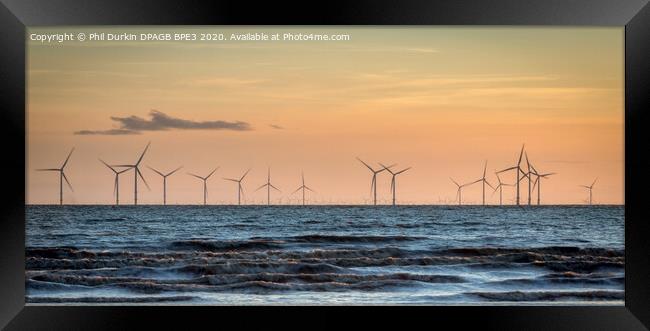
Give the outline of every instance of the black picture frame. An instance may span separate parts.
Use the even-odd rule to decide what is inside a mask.
[[[334,307],[321,311],[292,307],[123,307],[89,306],[81,307],[25,306],[25,208],[25,61],[26,26],[83,25],[508,25],[617,26],[625,28],[625,307],[582,306],[578,307],[393,307],[401,316],[364,311],[364,321],[378,323],[420,323],[418,327],[449,325],[459,329],[470,324],[490,329],[509,330],[641,330],[650,328],[650,210],[645,204],[644,190],[650,186],[649,135],[647,131],[650,93],[650,7],[647,0],[526,0],[368,1],[278,2],[149,0],[145,1],[55,0],[0,0],[0,112],[5,134],[2,165],[4,197],[0,222],[0,325],[10,330],[39,329],[126,329],[142,323],[189,328],[190,323],[207,323],[215,328],[226,327],[228,321],[240,327],[255,324],[285,326],[297,316],[318,319],[318,326],[340,326],[344,317],[357,318],[360,308]],[[305,327],[312,327],[313,323],[298,322]],[[382,311],[388,307],[373,307]]]

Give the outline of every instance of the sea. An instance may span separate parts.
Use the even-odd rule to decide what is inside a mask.
[[[28,305],[624,305],[624,206],[238,206],[62,206],[28,205],[26,209],[26,301]]]

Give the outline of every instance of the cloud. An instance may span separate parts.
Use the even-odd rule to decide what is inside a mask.
[[[247,131],[252,129],[248,123],[240,121],[231,122],[219,120],[215,121],[195,121],[172,117],[155,109],[149,112],[150,119],[146,119],[138,116],[118,117],[114,116],[110,118],[119,124],[119,129],[101,130],[81,130],[74,133],[78,135],[115,135],[138,134],[144,131],[162,131],[175,129],[180,130],[218,130]]]
[[[273,124],[269,124],[270,127],[275,129],[282,130],[284,129],[284,127],[277,125]]]
[[[111,129],[107,130],[82,130],[74,132],[75,135],[127,135],[140,134],[140,132],[126,129]]]

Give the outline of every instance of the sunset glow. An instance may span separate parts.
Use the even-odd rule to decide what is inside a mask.
[[[302,171],[307,185],[315,191],[306,194],[312,204],[370,204],[371,173],[357,158],[379,168],[378,162],[413,168],[397,178],[397,198],[400,204],[455,204],[456,187],[450,177],[464,184],[480,179],[487,159],[487,180],[496,185],[495,171],[514,166],[523,143],[537,171],[558,173],[542,182],[541,204],[585,204],[589,192],[579,185],[590,185],[596,177],[594,204],[624,204],[624,151],[623,28],[515,28],[503,27],[301,28],[178,27],[173,31],[240,33],[253,32],[350,34],[350,40],[340,41],[107,42],[93,41],[46,44],[30,40],[27,52],[27,204],[52,204],[58,202],[59,176],[35,169],[60,167],[71,148],[76,148],[65,171],[75,191],[64,188],[64,204],[113,204],[113,174],[98,159],[114,164],[133,164],[149,141],[151,145],[141,164],[149,189],[139,182],[139,204],[163,204],[162,178],[146,166],[165,172],[184,167],[166,180],[168,204],[199,204],[203,202],[202,182],[186,173],[203,176],[220,167],[208,181],[208,204],[237,204],[237,184],[222,178],[239,178],[248,168],[252,169],[243,182],[245,204],[266,204],[266,189],[255,190],[266,183],[269,166],[273,183],[282,192],[272,192],[272,204],[299,204]],[[148,33],[166,31],[173,28],[29,28],[27,33],[89,31]],[[120,203],[133,203],[133,171],[120,176]],[[390,176],[385,172],[377,176],[379,203],[390,204]],[[478,183],[463,190],[463,203],[481,203],[481,187]],[[515,194],[513,187],[504,188],[504,204],[513,204]],[[487,203],[498,203],[499,196],[488,189]],[[501,175],[505,183],[514,183],[514,172]],[[523,197],[528,196],[526,182]]]

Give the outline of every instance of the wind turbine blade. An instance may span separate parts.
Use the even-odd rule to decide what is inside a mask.
[[[274,189],[279,192],[280,192],[282,191],[273,185],[271,184],[267,184],[271,186],[270,187]]]
[[[144,150],[138,160],[135,165],[139,165],[139,164],[143,158],[148,149],[150,145],[150,141],[146,146]]]
[[[470,183],[464,184],[461,186],[467,186],[472,185],[476,183],[480,182],[484,179],[482,178],[480,179],[479,179],[475,181]]]
[[[485,180],[484,180],[487,185],[492,188],[496,190],[495,187],[490,184],[489,181]]]
[[[228,178],[222,178],[225,180],[231,181],[239,183],[240,182],[236,179]]]
[[[51,168],[47,169],[36,169],[36,171],[61,171],[61,169]]]
[[[119,165],[110,165],[113,167],[121,167],[132,168],[136,166],[134,165],[126,165],[123,164]]]
[[[395,176],[393,176],[393,178],[391,180],[391,184],[390,188],[391,192],[393,191],[395,184]]]
[[[485,178],[486,174],[487,164],[487,159],[484,164],[484,165],[483,177],[481,178]]]
[[[389,168],[391,167],[388,167],[381,163],[380,164],[379,162],[380,166],[382,166],[383,170],[385,170],[392,174],[394,174]]]
[[[73,188],[67,177],[63,171],[61,172],[62,176],[66,182],[71,191],[74,192]]]
[[[187,173],[187,174],[202,180],[203,180],[205,179],[195,174],[191,173]]]
[[[144,177],[140,171],[139,168],[136,167],[135,170],[136,168],[137,175],[141,178],[148,190],[150,190],[150,188]]]
[[[173,174],[182,168],[184,167],[181,166],[172,171],[167,174],[166,176],[169,176]]]
[[[244,181],[243,180],[250,171],[252,169],[248,169],[243,175],[240,179],[240,181]]]
[[[591,187],[583,185],[579,185],[579,186],[584,188],[591,189]]]
[[[450,179],[453,183],[459,187],[462,185],[458,184],[455,180],[452,180],[454,179],[450,177]]]
[[[591,187],[593,187],[598,179],[598,177],[597,177],[590,186]]]
[[[217,168],[213,169],[213,171],[209,173],[209,175],[205,177],[206,181],[217,169],[218,171],[219,167],[215,167]]]
[[[530,168],[531,168],[528,156],[527,155],[527,150],[525,153],[525,156],[527,167],[528,172],[530,172]]]
[[[116,196],[117,192],[118,182],[118,177],[117,175],[115,176],[114,187],[113,196]]]
[[[159,171],[153,168],[154,167],[147,166],[147,167],[157,173],[163,177],[165,177],[165,175]]]
[[[538,183],[540,177],[539,176],[537,177],[536,178],[533,183],[532,190],[534,190],[537,184],[537,181]]]
[[[127,168],[125,169],[120,171],[116,171],[116,174],[121,174],[132,169],[133,168]]]
[[[520,182],[527,178],[525,175],[523,176],[520,178],[519,178],[518,182]]]
[[[359,158],[357,156],[357,160],[358,160],[367,167],[370,171],[375,172],[375,170],[366,163]]]
[[[112,171],[116,173],[118,172],[112,167],[104,161],[101,159],[97,159],[101,162]]]
[[[519,157],[517,165],[518,167],[521,164],[523,152],[524,152],[524,148],[525,144],[522,144],[522,146]]]
[[[411,167],[407,167],[409,168],[406,168],[402,170],[395,173],[395,175],[398,175],[405,172],[410,169],[411,169]]]
[[[495,172],[495,174],[498,180],[499,185],[501,185],[501,183],[502,183],[498,172]]]
[[[494,188],[491,194],[492,197],[496,192],[500,186],[499,185],[495,188]]]
[[[65,167],[67,164],[75,148],[73,147],[69,153],[62,166],[61,169],[65,168]]]
[[[372,171],[376,174],[377,174],[383,171],[387,171],[391,173],[392,175],[392,171],[389,169],[391,168],[397,165],[395,164],[393,164],[387,167],[383,167],[382,169],[376,171]]]
[[[315,191],[310,188],[306,186],[304,186],[304,188],[310,191],[315,193]]]
[[[516,169],[519,167],[515,166],[513,167],[507,168],[499,171],[496,173],[500,173]]]
[[[261,186],[255,190],[255,192],[267,186],[268,185],[270,184],[265,184]]]
[[[296,189],[296,190],[291,193],[292,194],[294,194],[300,191],[303,187],[303,186],[300,187]]]

